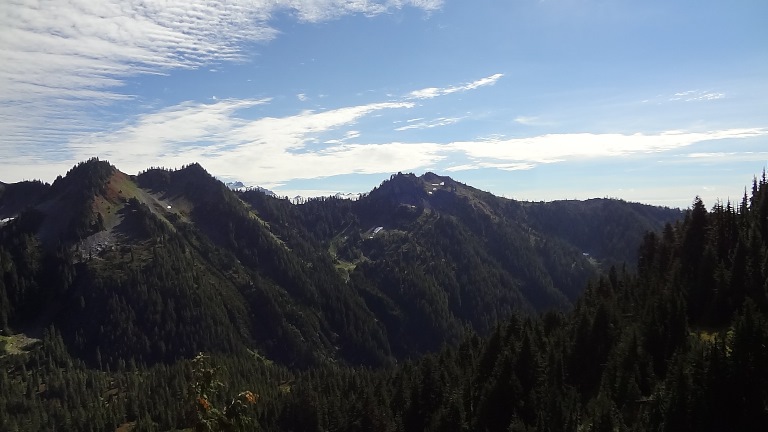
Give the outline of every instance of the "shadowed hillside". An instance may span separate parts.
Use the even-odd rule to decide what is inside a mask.
[[[55,326],[45,330],[40,341],[2,336],[0,346],[7,354],[0,358],[0,427],[11,430],[169,430],[204,426],[203,420],[222,417],[210,407],[237,407],[238,416],[260,430],[427,431],[585,431],[648,430],[681,431],[762,430],[768,419],[768,350],[768,245],[768,183],[763,176],[739,204],[717,203],[709,211],[698,198],[683,218],[642,236],[636,266],[609,267],[589,282],[571,310],[531,315],[515,313],[497,323],[485,337],[469,331],[456,344],[382,368],[349,367],[341,362],[326,361],[306,369],[284,367],[252,349],[237,349],[212,355],[201,369],[200,356],[149,366],[140,361],[119,359],[116,365],[89,365],[71,356],[77,352]],[[271,228],[279,246],[293,253],[316,250],[326,238],[339,240],[330,228],[337,222],[347,236],[354,234],[356,203],[320,199],[297,207],[278,200],[259,201],[245,193],[242,197],[258,201],[247,214],[265,216],[262,205],[283,216],[279,225],[251,215],[259,225]],[[155,213],[132,200],[127,206],[155,224],[166,249],[175,225],[148,217]],[[335,263],[339,273],[349,275],[348,284],[367,278]],[[150,303],[174,296],[172,290],[149,295]],[[228,430],[240,423],[222,419],[213,430]],[[360,249],[362,259],[374,262],[378,254],[372,249]],[[172,274],[152,285],[153,291],[174,283]],[[1,231],[6,235],[21,226],[22,216]],[[398,229],[409,227],[422,216],[407,216]],[[107,253],[82,264],[91,266],[93,261],[112,262]],[[328,205],[335,209],[323,218],[317,208]],[[146,241],[156,238],[150,225],[142,238]],[[384,231],[373,229],[364,238],[375,239]],[[19,266],[34,262],[22,259],[13,262]],[[4,281],[12,280],[6,263]],[[367,290],[378,289],[368,280]],[[315,223],[298,223],[315,217]],[[397,271],[414,271],[406,265]],[[176,338],[189,337],[180,330]],[[441,212],[440,219],[454,217]]]
[[[95,159],[79,164],[50,186],[39,184],[20,212],[14,204],[1,209],[16,217],[0,229],[4,281],[0,320],[6,332],[23,331],[36,333],[53,324],[61,333],[71,352],[91,365],[113,365],[129,360],[149,364],[187,358],[199,351],[228,353],[254,349],[270,360],[297,367],[336,362],[378,365],[440,349],[444,343],[457,343],[466,331],[488,332],[515,312],[530,314],[544,310],[569,310],[588,280],[598,274],[604,264],[617,261],[611,250],[636,251],[634,240],[648,229],[658,229],[679,216],[678,211],[609,200],[542,204],[502,199],[434,173],[395,175],[357,201],[316,198],[298,206],[256,190],[232,191],[196,163],[178,170],[150,169],[136,176],[128,176],[106,162]],[[4,198],[10,189],[33,186],[4,185]]]

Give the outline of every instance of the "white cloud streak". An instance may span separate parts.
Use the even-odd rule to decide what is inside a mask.
[[[343,131],[344,138],[325,145],[316,144],[315,139],[322,134],[352,125],[361,118],[381,110],[413,108],[412,102],[384,102],[317,112],[307,111],[281,118],[267,117],[251,120],[238,116],[240,110],[269,102],[264,100],[224,100],[209,104],[185,103],[142,116],[136,121],[110,133],[99,132],[71,140],[67,146],[68,160],[59,164],[40,159],[35,161],[41,172],[65,172],[68,166],[97,154],[128,172],[136,172],[153,165],[176,167],[193,162],[200,162],[216,175],[237,178],[250,184],[269,184],[299,178],[316,178],[349,173],[376,173],[402,169],[414,169],[442,158],[437,154],[440,145],[399,143],[376,144],[346,143],[359,137],[361,132],[354,130]],[[47,178],[25,168],[32,160],[0,152],[0,156],[7,156],[3,163],[6,174],[16,178]]]
[[[210,63],[243,60],[240,48],[246,42],[267,42],[279,34],[271,24],[272,17],[284,11],[301,21],[317,22],[351,14],[375,15],[399,8],[414,7],[429,11],[437,10],[443,2],[436,0],[103,0],[5,0],[0,3],[0,95],[0,145],[20,151],[25,146],[61,141],[100,125],[86,113],[88,108],[132,97],[119,91],[125,79],[140,74],[162,74],[174,69],[197,68]],[[37,128],[42,124],[50,126],[46,132],[38,133]]]
[[[529,170],[540,164],[612,157],[625,157],[670,151],[706,141],[768,136],[768,128],[732,129],[703,132],[670,131],[654,134],[603,134],[581,133],[550,134],[524,138],[505,139],[500,137],[458,142],[362,142],[360,132],[352,128],[358,121],[386,110],[408,110],[416,105],[412,102],[381,102],[322,111],[306,111],[290,116],[249,119],[239,114],[242,110],[267,103],[269,99],[223,100],[208,104],[188,102],[147,114],[111,133],[93,133],[70,141],[66,149],[71,159],[54,162],[28,155],[1,154],[4,170],[16,178],[47,178],[36,173],[61,173],[78,161],[97,154],[125,171],[136,172],[153,165],[176,167],[197,161],[217,176],[237,179],[249,185],[284,184],[295,179],[310,179],[357,173],[371,174],[424,169],[439,166],[450,172],[478,169]],[[341,134],[341,139],[318,142],[319,138],[329,133]],[[712,154],[694,153],[690,157],[712,157]]]
[[[536,165],[529,163],[503,163],[481,162],[475,162],[477,163],[469,164],[457,165],[446,168],[446,171],[452,172],[472,170],[483,169],[497,169],[506,171],[527,170],[534,168]]]
[[[754,128],[750,129],[730,129],[717,131],[701,132],[668,131],[657,134],[600,134],[586,133],[550,134],[527,138],[519,138],[500,140],[456,142],[449,145],[452,149],[478,161],[485,162],[539,164],[585,159],[630,156],[636,154],[658,153],[692,145],[699,142],[724,139],[747,138],[768,135],[768,129]]]
[[[734,162],[761,161],[765,162],[768,158],[768,152],[711,152],[707,153],[691,153],[686,155],[686,158],[696,161],[710,161],[715,163]]]
[[[669,98],[670,101],[679,101],[688,102],[705,101],[721,99],[725,97],[724,93],[715,92],[698,90],[690,90],[676,93]]]
[[[472,90],[485,86],[493,85],[505,74],[498,73],[493,75],[468,83],[462,85],[445,87],[441,88],[433,87],[426,88],[414,91],[409,94],[409,97],[413,99],[431,99],[440,96]]]
[[[519,116],[514,119],[516,123],[527,126],[551,126],[554,124],[550,121],[547,121],[537,116]]]
[[[429,121],[423,121],[417,122],[410,120],[407,121],[407,125],[395,128],[395,131],[401,131],[419,129],[428,129],[438,127],[445,126],[456,123],[463,119],[460,117],[442,117]]]

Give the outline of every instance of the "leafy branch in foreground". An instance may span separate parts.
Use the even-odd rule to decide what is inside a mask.
[[[218,379],[219,368],[212,365],[208,356],[200,352],[192,362],[192,379],[189,391],[190,420],[194,423],[194,430],[201,432],[254,430],[258,426],[249,413],[250,409],[256,404],[259,396],[249,391],[242,391],[223,409],[217,408],[211,401],[224,386]]]

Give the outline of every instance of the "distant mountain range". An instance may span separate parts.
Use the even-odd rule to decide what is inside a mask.
[[[330,194],[326,196],[314,197],[307,197],[299,195],[293,197],[288,199],[292,204],[303,204],[311,200],[321,198],[333,198],[337,199],[350,200],[354,201],[359,199],[365,194],[359,193],[343,193],[339,192],[335,194]],[[278,196],[273,193],[272,197],[273,196]]]
[[[242,182],[238,181],[233,181],[235,182],[226,182],[225,185],[229,188],[233,190],[243,189],[246,187]],[[266,191],[266,189],[263,190]]]
[[[132,360],[148,364],[173,361],[200,351],[227,352],[248,350],[290,366],[336,362],[377,365],[438,349],[444,343],[458,341],[468,328],[483,334],[514,312],[532,313],[547,309],[569,309],[590,279],[612,264],[635,263],[642,236],[682,217],[679,210],[606,199],[536,203],[503,199],[435,173],[394,175],[367,194],[301,200],[299,206],[259,188],[247,189],[218,181],[196,163],[178,170],[151,169],[131,177],[104,161],[93,159],[79,164],[50,185],[34,181],[0,185],[0,271],[0,328],[6,333],[37,330],[52,325],[59,329],[72,353],[89,363],[111,364]]]
[[[248,187],[240,181],[235,181],[233,182],[226,182],[225,185],[230,189],[237,191],[243,191],[251,189],[261,192],[269,196],[276,197],[280,197],[274,192],[260,186]],[[326,195],[329,197],[340,199],[357,200],[364,194],[358,193],[346,193],[338,192],[338,193]],[[318,197],[309,197],[298,195],[291,198],[287,198],[292,204],[301,204]]]

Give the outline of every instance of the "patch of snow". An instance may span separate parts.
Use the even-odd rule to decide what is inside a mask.
[[[242,182],[238,181],[234,181],[236,182],[228,182],[224,184],[230,189],[235,190],[236,190],[244,188],[245,186]]]
[[[172,207],[173,206],[169,205],[168,204],[167,209],[171,209]]]
[[[343,193],[339,192],[334,195],[335,198],[353,200],[353,201],[357,200],[361,197],[361,193]]]
[[[277,197],[277,195],[272,191],[268,189],[258,186],[257,185],[254,189],[265,194],[266,195],[274,197]]]
[[[338,199],[344,199],[354,201],[358,200],[364,195],[361,193],[342,193],[340,192],[333,195],[327,195],[325,196]],[[304,197],[299,195],[292,198],[288,198],[292,204],[302,204],[307,202],[310,198]]]
[[[0,225],[3,225],[15,219],[15,217],[12,217],[8,218],[0,219]]]
[[[260,186],[250,187],[252,186],[246,186],[243,182],[239,181],[234,181],[232,182],[226,182],[225,184],[230,190],[237,191],[251,191],[253,190],[261,192],[268,196],[277,197],[276,193],[268,189],[264,188]]]
[[[379,226],[374,229],[373,234],[375,235],[380,232],[383,228],[384,227]]]

